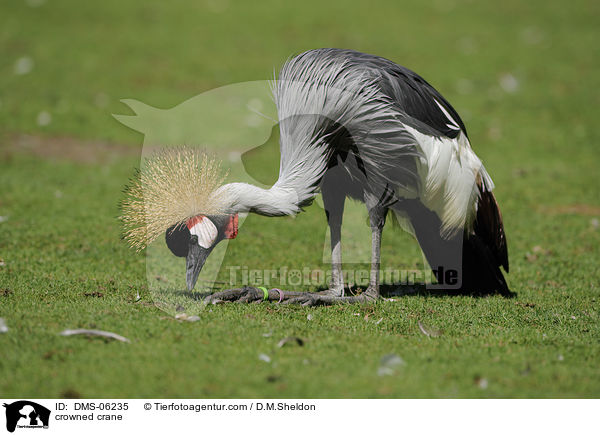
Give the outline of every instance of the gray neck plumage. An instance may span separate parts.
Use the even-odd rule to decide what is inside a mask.
[[[246,183],[231,183],[223,186],[214,193],[218,196],[222,196],[228,208],[227,212],[232,213],[245,213],[250,212],[268,216],[275,216],[296,215],[300,210],[300,204],[306,201],[306,198],[300,198],[295,189],[281,186],[277,183],[269,189],[265,189]]]
[[[271,188],[265,189],[245,183],[232,183],[224,185],[215,191],[216,199],[224,204],[225,208],[231,213],[242,213],[251,212],[267,216],[277,216],[294,215],[301,211],[302,207],[311,203],[318,191],[318,187],[327,167],[330,155],[329,149],[326,142],[318,138],[300,139],[296,140],[284,133],[281,140],[282,149],[279,178]]]

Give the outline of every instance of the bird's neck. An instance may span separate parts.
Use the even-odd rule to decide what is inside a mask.
[[[296,215],[300,210],[299,206],[300,200],[297,194],[293,189],[289,189],[276,185],[269,189],[265,189],[246,183],[231,183],[223,186],[217,190],[216,194],[225,197],[229,208],[229,212],[234,213],[244,213],[251,212],[267,216],[275,216]]]

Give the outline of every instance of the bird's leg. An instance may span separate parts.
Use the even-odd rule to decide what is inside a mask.
[[[341,241],[341,215],[339,221],[332,222],[332,220],[329,221],[331,240],[331,260],[332,264],[331,266],[332,270],[330,288],[319,293],[324,295],[339,296],[344,296],[344,284],[342,264]]]
[[[372,233],[372,250],[370,280],[369,285],[365,292],[356,296],[344,297],[343,292],[343,280],[341,254],[341,229],[343,209],[345,195],[337,195],[330,189],[326,189],[324,184],[322,189],[324,202],[330,228],[331,236],[332,262],[332,288],[323,292],[314,293],[285,291],[269,290],[266,298],[262,289],[251,287],[246,287],[242,289],[233,289],[215,294],[205,299],[207,303],[220,301],[251,302],[258,302],[268,300],[273,302],[280,301],[286,304],[300,304],[308,306],[319,305],[327,305],[370,302],[379,298],[379,284],[380,252],[382,231],[386,220],[387,208],[383,205],[381,200],[371,195],[365,195],[365,202],[369,210],[370,225]]]
[[[379,280],[380,258],[381,238],[383,226],[375,226],[371,225],[372,235],[372,248],[371,265],[369,285],[365,293],[369,297],[376,299],[379,297]]]
[[[371,267],[369,285],[367,289],[364,293],[369,298],[377,299],[380,295],[379,290],[380,257],[381,247],[381,237],[387,214],[387,208],[381,206],[378,204],[369,208],[369,214],[372,237],[372,246]],[[366,198],[367,207],[369,207],[369,198]]]
[[[328,305],[352,303],[362,303],[372,301],[379,298],[379,279],[380,257],[381,237],[386,218],[387,208],[380,205],[380,202],[369,196],[365,196],[365,201],[369,209],[370,224],[372,232],[372,250],[370,280],[369,285],[365,292],[356,296],[346,297],[342,295],[334,295],[321,293],[313,294],[307,293],[303,295],[290,297],[284,303],[295,303],[307,306],[320,305]],[[332,230],[332,249],[333,247],[333,228]]]
[[[274,289],[268,290],[268,296],[265,300],[264,292],[260,288],[250,287],[231,289],[216,293],[205,298],[205,303],[233,302],[258,302],[268,300],[272,302],[297,303],[308,305],[328,305],[340,303],[347,303],[362,302],[365,297],[344,297],[344,285],[342,265],[341,242],[341,231],[345,194],[335,190],[335,186],[330,183],[329,188],[323,187],[323,199],[330,229],[331,239],[332,265],[332,277],[329,289],[316,293],[285,291],[280,292]]]

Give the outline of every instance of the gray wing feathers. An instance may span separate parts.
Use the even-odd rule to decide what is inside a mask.
[[[285,64],[273,86],[273,90],[280,120],[281,144],[280,184],[294,186],[299,192],[300,200],[314,196],[319,182],[329,163],[329,159],[339,150],[335,147],[344,145],[329,140],[341,127],[347,131],[359,157],[363,163],[362,167],[345,165],[352,178],[367,177],[369,186],[376,190],[386,190],[389,184],[417,194],[419,180],[414,157],[422,157],[413,137],[404,127],[403,123],[420,124],[399,108],[394,96],[381,91],[381,72],[374,66],[365,65],[355,52],[330,49],[308,51],[292,59]]]

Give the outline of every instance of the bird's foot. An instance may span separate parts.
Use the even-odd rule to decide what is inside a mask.
[[[322,296],[328,296],[343,297],[344,295],[344,287],[342,286],[340,287],[333,287],[326,290],[319,291],[314,294],[316,294]]]
[[[364,297],[366,297],[374,300],[380,298],[379,287],[378,285],[369,285],[365,291],[359,294],[366,296]]]
[[[204,303],[209,304],[215,304],[228,302],[247,303],[253,302],[257,303],[265,301],[276,302],[281,302],[305,294],[305,292],[284,291],[275,289],[267,290],[267,294],[260,288],[248,286],[244,286],[246,287],[230,289],[215,293],[204,298]]]
[[[283,303],[287,304],[299,304],[303,306],[332,305],[343,304],[364,303],[376,301],[379,297],[378,293],[374,290],[372,291],[367,291],[355,296],[345,296],[327,295],[320,292],[318,293],[306,293],[300,296],[290,298]]]
[[[204,303],[209,304],[215,304],[227,302],[231,302],[238,301],[243,298],[247,296],[248,292],[245,286],[244,288],[240,288],[230,289],[214,293],[204,298]]]
[[[304,306],[329,305],[359,303],[363,303],[377,300],[378,296],[377,292],[370,292],[368,290],[358,295],[349,297],[332,294],[331,289],[324,292],[315,293],[303,292],[286,291],[274,289],[268,290],[266,295],[262,289],[254,287],[246,286],[246,287],[230,289],[215,293],[206,297],[203,303],[210,304],[215,304],[228,302],[245,303],[258,303],[266,301],[275,302],[280,302],[284,304],[300,304]]]

